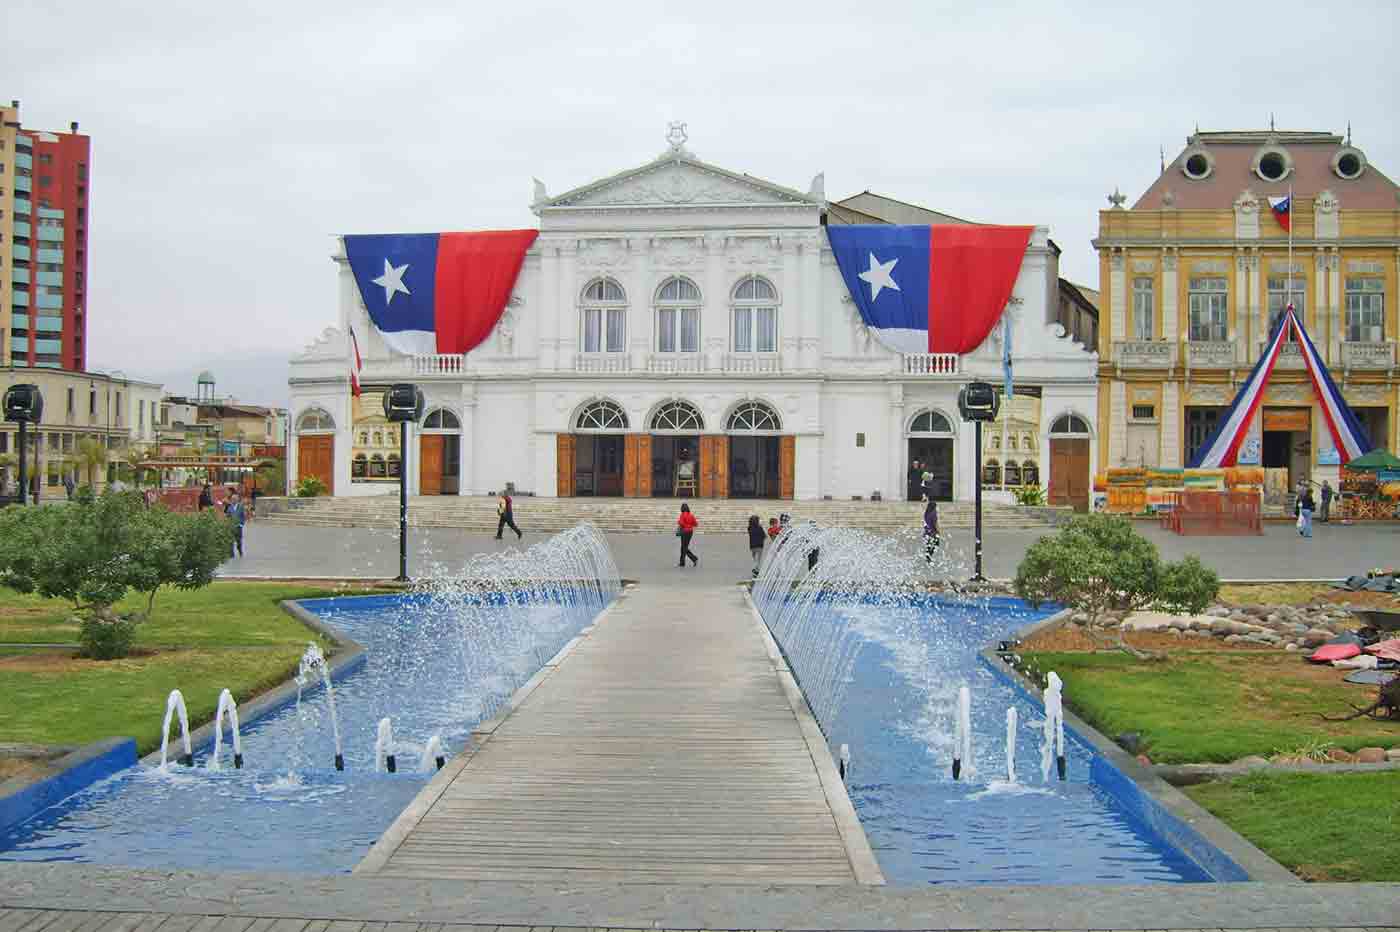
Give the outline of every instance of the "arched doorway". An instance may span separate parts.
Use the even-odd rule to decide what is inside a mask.
[[[701,494],[700,434],[705,430],[703,418],[697,408],[685,401],[673,400],[661,404],[654,412],[648,424],[650,453],[642,462],[650,461],[650,495],[663,497],[676,496],[697,496]]]
[[[781,421],[775,409],[760,401],[745,401],[736,406],[731,413],[726,424],[727,442],[727,491],[730,498],[776,499],[783,496],[781,441]]]
[[[910,475],[906,495],[909,500],[920,500],[923,494],[918,476],[914,475],[913,462],[919,462],[919,473],[926,472],[932,473],[932,497],[938,501],[951,501],[953,497],[954,439],[952,423],[947,416],[936,410],[929,409],[916,414],[909,423],[907,434],[907,457]]]
[[[586,404],[579,412],[574,421],[572,487],[571,494],[582,496],[621,496],[624,492],[625,436],[629,423],[625,411],[615,401],[600,399]]]
[[[1090,429],[1086,419],[1074,414],[1063,414],[1052,422],[1049,433],[1050,457],[1050,468],[1048,502],[1052,505],[1071,506],[1078,512],[1088,512],[1090,476]]]
[[[309,477],[316,477],[325,486],[327,494],[335,495],[334,474],[335,422],[331,415],[322,408],[314,407],[304,411],[296,421],[297,445],[297,483]]]
[[[459,418],[452,411],[445,409],[436,409],[429,412],[424,418],[419,436],[420,451],[419,462],[420,475],[419,493],[423,495],[455,495],[459,494],[461,425]]]

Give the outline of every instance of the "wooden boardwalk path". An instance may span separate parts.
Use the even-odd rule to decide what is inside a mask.
[[[484,727],[476,750],[445,768],[373,848],[356,872],[396,877],[519,881],[615,881],[649,883],[883,883],[820,733],[763,628],[736,586],[696,581],[634,587],[525,688],[516,708]]]

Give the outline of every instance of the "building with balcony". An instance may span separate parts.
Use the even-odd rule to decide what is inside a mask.
[[[1098,467],[1186,465],[1209,437],[1261,353],[1273,322],[1290,301],[1374,445],[1394,450],[1400,385],[1396,366],[1397,280],[1400,276],[1400,187],[1375,168],[1347,134],[1270,131],[1198,132],[1131,208],[1116,190],[1101,218],[1096,246],[1101,267],[1099,422],[1104,428],[1098,450]],[[1296,347],[1286,346],[1273,374],[1255,430],[1262,466],[1289,470],[1289,480],[1336,478],[1338,457]],[[1269,199],[1291,195],[1292,238],[1271,210]]]
[[[0,106],[0,366],[58,369],[82,372],[86,367],[86,289],[90,138],[77,132],[78,124],[73,122],[68,133],[43,132],[21,126],[18,100]]]
[[[388,493],[396,487],[404,463],[398,427],[383,420],[379,394],[391,382],[415,381],[427,397],[424,417],[408,431],[409,488],[416,493],[481,494],[508,489],[545,496],[659,496],[833,499],[905,497],[911,459],[931,463],[939,498],[971,499],[981,472],[974,460],[973,429],[958,418],[957,391],[973,378],[1002,384],[1001,325],[969,355],[899,354],[884,348],[865,327],[835,264],[823,226],[832,222],[963,222],[872,194],[828,203],[821,174],[800,191],[702,162],[672,137],[670,147],[653,161],[552,196],[537,182],[532,206],[540,225],[504,314],[485,343],[466,355],[399,355],[388,348],[371,325],[342,247],[335,251],[339,295],[337,322],[291,363],[291,476],[319,475],[337,496]],[[1012,326],[1016,388],[1035,403],[1015,407],[1008,440],[1016,443],[1016,474],[1087,494],[1096,411],[1096,358],[1057,322],[1058,252],[1041,226],[1032,235],[1006,314]],[[361,397],[350,396],[351,327],[363,358]],[[1058,478],[1050,451],[1059,442],[1083,453],[1062,457]],[[1075,428],[1052,437],[1054,424]]]

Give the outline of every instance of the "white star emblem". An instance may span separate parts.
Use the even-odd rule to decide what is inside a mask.
[[[889,288],[896,291],[901,291],[900,287],[891,276],[891,272],[899,260],[895,258],[890,260],[886,263],[880,263],[871,251],[869,258],[869,269],[857,276],[871,285],[871,302],[877,299],[882,289]]]
[[[409,265],[405,264],[395,268],[386,257],[384,261],[384,274],[371,282],[384,288],[386,306],[390,303],[395,293],[412,294],[404,284],[402,279]]]

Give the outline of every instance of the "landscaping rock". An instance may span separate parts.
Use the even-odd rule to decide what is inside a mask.
[[[1223,606],[1216,606],[1207,610],[1205,614],[1209,616],[1223,618],[1232,617],[1233,613],[1232,610]]]
[[[1388,762],[1400,762],[1400,746],[1386,750],[1386,758]]]
[[[1249,755],[1233,762],[1234,766],[1247,767],[1262,766],[1266,766],[1270,763],[1268,759],[1258,755]]]
[[[1152,760],[1145,754],[1138,754],[1136,757],[1137,762],[1145,767],[1152,767]]]
[[[1225,635],[1232,633],[1232,626],[1239,623],[1224,619],[1215,620],[1211,625],[1211,631],[1216,634]]]
[[[1136,754],[1141,746],[1141,735],[1136,732],[1125,732],[1120,734],[1114,739],[1117,744],[1130,754]]]
[[[1325,629],[1317,628],[1312,628],[1305,632],[1302,639],[1303,643],[1308,646],[1319,646],[1327,641],[1333,636],[1332,632]]]
[[[1195,638],[1208,637],[1208,633],[1200,630],[1193,629],[1182,632],[1183,636]]]
[[[1297,644],[1293,642],[1289,642],[1284,645],[1284,650],[1291,652],[1295,652],[1300,649]]]
[[[1230,634],[1224,637],[1223,642],[1226,644],[1237,644],[1245,641],[1246,640],[1244,636],[1239,634]]]
[[[1367,747],[1359,749],[1355,754],[1354,757],[1357,763],[1385,763],[1387,759],[1386,749],[1378,747]]]
[[[1328,749],[1327,755],[1327,759],[1332,762],[1339,763],[1352,763],[1356,762],[1356,756],[1350,752],[1337,748]]]

